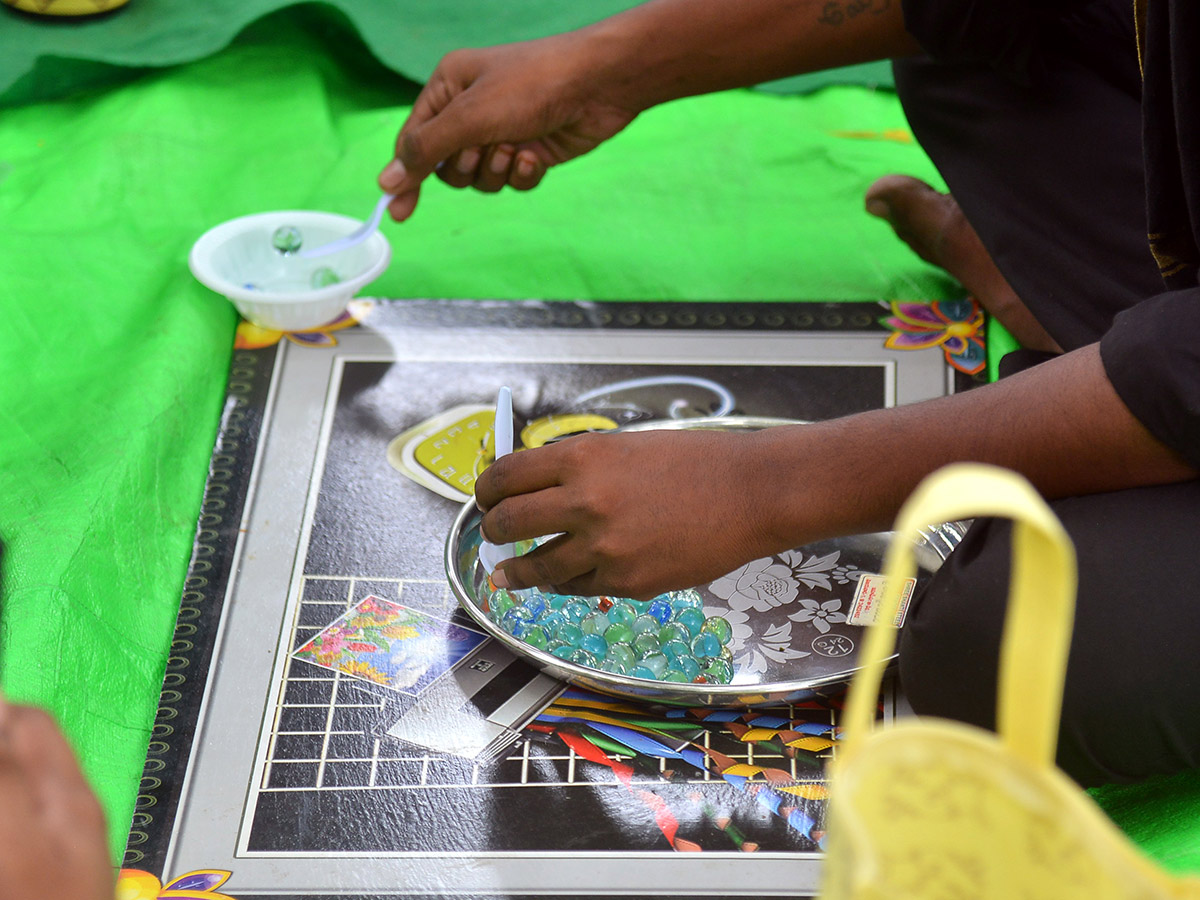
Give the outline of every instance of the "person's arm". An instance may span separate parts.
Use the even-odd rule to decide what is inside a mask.
[[[588,48],[590,67],[616,101],[640,110],[672,99],[731,88],[749,86],[783,77],[863,62],[909,56],[921,50],[905,29],[899,0],[653,0],[581,30],[578,35]]]
[[[551,585],[570,593],[643,597],[712,580],[753,559],[828,537],[888,529],[902,501],[925,475],[952,461],[979,461],[1008,467],[1025,475],[1049,498],[1185,480],[1196,476],[1196,470],[1149,434],[1119,399],[1107,377],[1094,344],[997,383],[949,397],[807,425],[773,428],[749,435],[700,431],[586,435],[506,457],[485,470],[475,485],[486,537],[497,544],[563,532],[527,555],[500,564],[497,583],[516,588]]]
[[[433,172],[450,185],[494,192],[506,185],[525,190],[537,185],[549,167],[581,155],[621,130],[641,111],[668,100],[836,66],[912,54],[919,48],[904,30],[899,0],[654,0],[578,30],[533,41],[452,52],[439,63],[398,134],[394,158],[379,176],[380,188],[397,196],[389,210],[398,221],[413,214],[423,180]]]

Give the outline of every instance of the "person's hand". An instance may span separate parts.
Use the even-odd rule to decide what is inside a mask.
[[[397,196],[388,209],[397,222],[408,218],[416,207],[422,181],[432,173],[451,186],[494,192],[506,185],[525,191],[538,185],[549,167],[582,155],[625,127],[639,112],[607,98],[581,33],[571,33],[523,43],[454,51],[440,62],[416,101],[396,140],[395,157],[379,175],[380,188]]]
[[[503,562],[492,575],[495,583],[513,588],[552,586],[564,593],[648,598],[664,590],[694,586],[727,574],[738,566],[780,548],[774,547],[757,448],[761,443],[760,435],[696,430],[582,435],[507,456],[488,467],[476,482],[476,501],[484,513],[481,526],[489,542],[502,543],[562,532],[525,555]]]
[[[40,710],[6,703],[0,698],[0,894],[6,900],[45,900],[50,897],[78,900],[113,900],[115,873],[108,856],[107,835],[102,809],[79,768],[75,756],[52,719]]]

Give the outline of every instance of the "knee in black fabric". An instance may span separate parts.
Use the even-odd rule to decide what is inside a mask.
[[[956,550],[915,600],[899,636],[900,677],[904,692],[917,713],[963,721],[990,729],[994,727],[997,663],[1007,586],[1009,559],[1009,523],[996,520],[977,520]]]
[[[1080,577],[1072,641],[1064,692],[1057,765],[1082,785],[1134,781],[1200,766],[1200,671],[1195,649],[1200,640],[1200,541],[1200,481],[1058,500],[1051,505],[1076,544]],[[899,639],[901,685],[918,715],[939,716],[994,730],[999,651],[1007,602],[1011,557],[1010,522],[980,519],[914,602]]]

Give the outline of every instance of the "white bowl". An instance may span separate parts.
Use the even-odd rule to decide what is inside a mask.
[[[274,211],[245,216],[222,223],[203,234],[195,243],[189,255],[189,268],[198,281],[230,300],[246,320],[262,327],[284,331],[297,331],[315,328],[336,319],[360,289],[380,275],[391,261],[391,247],[378,230],[357,246],[327,256],[310,259],[282,255],[273,248],[272,237],[277,228],[288,225],[299,228],[306,248],[313,248],[348,235],[363,223],[339,214],[315,211]],[[330,267],[341,279],[336,283],[314,289],[309,282],[315,269]]]

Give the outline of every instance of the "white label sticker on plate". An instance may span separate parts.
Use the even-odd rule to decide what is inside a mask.
[[[847,624],[866,626],[874,623],[878,615],[879,606],[883,598],[884,587],[886,580],[884,576],[879,574],[863,574],[860,579],[847,618]],[[916,582],[915,578],[905,579],[899,606],[894,622],[896,628],[902,627]]]

